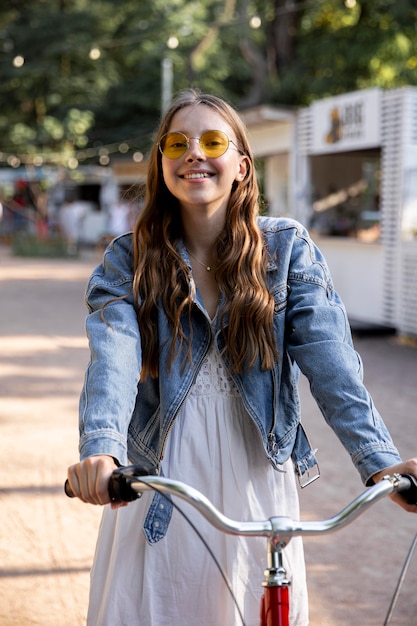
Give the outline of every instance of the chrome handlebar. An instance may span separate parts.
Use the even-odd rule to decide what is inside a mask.
[[[209,523],[222,532],[233,535],[262,536],[272,539],[274,543],[278,541],[288,542],[292,537],[301,536],[309,536],[333,532],[347,525],[364,512],[374,503],[391,494],[401,492],[409,503],[417,503],[417,478],[407,474],[402,475],[398,474],[385,476],[381,481],[364,491],[342,510],[331,518],[317,521],[301,521],[282,516],[271,517],[267,520],[242,522],[230,519],[219,511],[201,492],[182,482],[159,476],[144,475],[137,466],[123,467],[114,471],[110,482],[109,489],[112,501],[130,501],[136,499],[145,491],[156,491],[166,495],[176,496],[192,505]]]

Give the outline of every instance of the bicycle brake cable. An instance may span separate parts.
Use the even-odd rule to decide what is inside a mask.
[[[417,533],[412,541],[412,542],[399,577],[396,588],[393,595],[383,626],[388,626],[391,620],[392,615],[394,610],[409,566],[415,549],[417,545]]]
[[[151,487],[156,492],[167,500],[178,512],[190,526],[194,531],[208,552],[219,572],[230,594],[238,613],[243,626],[247,626],[236,597],[233,591],[232,586],[226,574],[222,568],[217,558],[208,544],[196,526],[178,505],[170,498],[155,486],[144,483]],[[138,476],[135,476],[135,482],[142,482]]]

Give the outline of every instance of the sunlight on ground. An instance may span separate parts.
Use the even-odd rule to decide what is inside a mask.
[[[85,336],[72,337],[64,336],[28,335],[23,336],[19,335],[11,335],[3,337],[0,337],[1,357],[27,356],[39,352],[53,352],[65,348],[75,349],[76,348],[87,348],[87,340]]]
[[[86,267],[82,264],[65,265],[65,264],[54,266],[52,270],[50,264],[32,262],[24,266],[20,265],[8,265],[5,272],[0,271],[0,281],[27,280],[54,280],[58,279],[63,280],[83,280],[86,276]],[[91,268],[92,271],[94,265]]]

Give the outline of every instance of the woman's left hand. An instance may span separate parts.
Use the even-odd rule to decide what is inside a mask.
[[[375,483],[379,482],[384,476],[397,473],[400,474],[411,474],[417,478],[417,456],[404,462],[387,468],[373,476],[373,479]],[[414,504],[408,504],[401,495],[400,493],[394,493],[391,497],[395,502],[408,512],[417,513],[417,502]]]

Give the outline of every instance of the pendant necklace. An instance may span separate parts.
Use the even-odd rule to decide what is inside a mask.
[[[188,254],[198,262],[201,266],[205,268],[207,272],[210,272],[212,268],[211,267],[210,265],[207,265],[201,261],[194,255],[188,250],[187,249]]]

